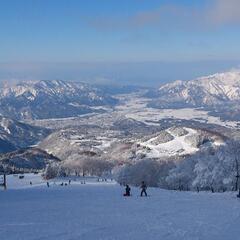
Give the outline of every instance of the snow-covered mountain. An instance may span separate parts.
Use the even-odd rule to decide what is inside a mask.
[[[4,165],[4,170],[10,173],[13,172],[23,171],[28,172],[26,171],[41,170],[45,168],[46,168],[47,164],[53,163],[55,162],[59,162],[60,160],[52,155],[45,152],[45,151],[35,148],[27,148],[29,149],[25,149],[14,151],[9,153],[1,154],[0,157],[0,172]]]
[[[114,105],[117,100],[99,90],[83,83],[71,83],[58,80],[49,81],[45,80],[35,81],[21,82],[13,86],[0,88],[0,114],[16,119],[34,119],[55,118],[70,117],[99,110],[94,109],[94,107],[99,106]]]
[[[219,106],[223,105],[227,103],[238,102],[240,101],[240,71],[230,71],[232,72],[219,73],[212,75],[188,81],[176,81],[172,83],[166,84],[160,87],[155,95],[157,99],[153,101],[151,105],[156,107],[165,108],[190,107],[212,107]]]
[[[11,151],[22,148],[25,148],[29,146],[35,144],[47,136],[50,132],[49,130],[39,127],[32,126],[27,124],[23,123],[4,117],[0,116],[0,153],[8,152]]]

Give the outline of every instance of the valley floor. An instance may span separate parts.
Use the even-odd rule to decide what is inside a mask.
[[[60,182],[52,183],[48,189],[46,183],[34,181],[31,187],[25,179],[26,187],[22,181],[21,189],[16,187],[14,181],[10,179],[10,188],[6,191],[0,190],[0,240],[7,240],[101,240],[167,240],[228,240],[239,239],[240,233],[240,200],[235,197],[235,193],[209,193],[177,192],[151,188],[147,189],[150,197],[139,197],[139,189],[133,187],[131,197],[122,197],[123,188],[112,182],[103,182],[88,181],[84,184],[74,182],[67,186],[59,186]]]

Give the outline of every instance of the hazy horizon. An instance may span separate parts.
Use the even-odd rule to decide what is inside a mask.
[[[230,71],[230,70],[239,68],[238,61],[208,61],[206,62],[133,62],[111,63],[109,62],[89,63],[16,63],[12,64],[8,63],[0,63],[0,82],[7,82],[11,83],[15,82],[33,80],[52,80],[56,79],[68,81],[79,81],[92,84],[111,85],[131,85],[151,87],[157,86],[177,80],[190,80],[195,78],[220,72]]]

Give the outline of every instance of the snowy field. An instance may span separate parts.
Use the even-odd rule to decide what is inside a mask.
[[[215,124],[226,127],[233,128],[238,128],[238,121],[223,121],[218,117],[210,116],[208,112],[204,110],[191,108],[175,109],[159,109],[155,108],[147,107],[148,102],[149,103],[150,99],[139,97],[133,95],[131,99],[128,95],[124,96],[124,94],[121,99],[125,104],[115,107],[119,112],[124,113],[127,118],[131,118],[149,125],[159,125],[158,121],[165,119],[171,119],[192,120],[197,121],[202,123]]]
[[[102,113],[96,113],[84,114],[80,116],[76,117],[36,120],[28,121],[28,123],[33,125],[55,129],[70,127],[75,126],[80,126],[86,124],[98,125],[102,127],[108,127],[112,125],[114,121],[124,118],[124,117],[136,120],[144,123],[148,125],[159,126],[159,121],[166,119],[181,120],[191,120],[202,123],[209,124],[214,124],[234,129],[239,129],[239,121],[225,121],[219,118],[220,117],[211,116],[208,111],[201,109],[197,108],[169,109],[159,109],[146,106],[150,103],[151,99],[145,98],[138,94],[121,94],[116,96],[115,96],[120,102],[120,104],[113,108],[105,109],[106,112]]]
[[[67,186],[59,186],[60,181],[50,183],[50,188],[37,176],[29,175],[22,181],[14,177],[9,178],[9,187],[7,191],[0,190],[1,211],[0,224],[0,240],[7,240],[112,240],[162,240],[231,240],[238,240],[240,235],[240,200],[232,193],[205,193],[179,192],[148,188],[149,197],[139,197],[139,189],[133,187],[132,192],[133,196],[128,198],[122,196],[123,188],[113,182],[96,182],[96,179],[87,180],[85,185],[77,182]],[[17,189],[18,180],[22,182],[21,187]],[[33,185],[29,186],[29,179],[33,180]]]

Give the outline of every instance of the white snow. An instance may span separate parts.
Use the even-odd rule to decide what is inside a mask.
[[[191,95],[192,89],[198,88],[204,94],[205,104],[213,99],[217,100],[216,96],[226,99],[231,100],[239,100],[240,96],[239,86],[240,82],[240,70],[234,71],[219,73],[212,75],[198,78],[193,80],[187,81],[177,81],[163,85],[158,89],[161,91],[172,93],[183,98],[186,102],[193,97],[196,97]]]
[[[9,125],[9,119],[7,119],[3,117],[0,121],[0,127],[2,127],[6,133],[11,134],[11,132],[9,128],[10,123]]]
[[[208,112],[204,110],[200,109],[191,108],[173,109],[159,109],[148,107],[147,108],[147,104],[150,100],[146,98],[142,98],[138,96],[132,95],[130,99],[129,96],[124,96],[118,97],[126,102],[121,105],[116,107],[116,109],[127,117],[135,120],[140,121],[148,125],[154,125],[159,126],[158,121],[165,119],[170,119],[192,120],[200,122],[211,124],[215,124],[231,128],[238,128],[238,121],[223,121],[218,117],[210,116]]]
[[[139,189],[132,188],[132,196],[128,198],[123,197],[122,194],[124,189],[116,184],[102,183],[87,184],[74,184],[67,186],[60,186],[50,183],[50,189],[45,185],[37,185],[33,184],[33,187],[18,189],[0,190],[1,207],[0,214],[0,240],[7,240],[87,240],[198,240],[235,240],[239,239],[240,230],[239,225],[240,215],[239,208],[240,200],[235,197],[235,193],[219,193],[215,194],[203,192],[199,193],[168,191],[155,188],[146,189],[151,197],[139,197]],[[41,181],[37,175],[36,182]],[[34,181],[34,176],[29,177]],[[19,181],[23,180],[15,180],[15,184]],[[26,181],[30,179],[26,176]]]
[[[101,136],[96,138],[99,142],[101,144],[96,146],[95,147],[103,151],[107,148],[109,148],[111,145],[112,144],[116,141],[116,138],[112,138],[102,137]]]
[[[231,128],[239,129],[239,121],[224,121],[218,117],[210,116],[208,111],[206,111],[200,108],[169,109],[159,109],[155,108],[147,107],[147,104],[152,100],[142,97],[138,94],[122,94],[117,96],[118,100],[122,103],[116,106],[112,109],[107,107],[101,109],[105,111],[104,113],[90,113],[81,115],[77,117],[37,120],[32,121],[28,121],[29,124],[51,128],[57,128],[77,126],[84,124],[88,124],[99,125],[105,127],[112,126],[113,122],[119,120],[126,118],[136,120],[144,123],[148,125],[158,126],[160,125],[159,121],[163,121],[167,119],[178,120],[180,121],[185,120],[191,120],[202,123],[210,124],[214,124],[226,127]],[[100,109],[97,107],[89,107],[93,109],[98,110]]]
[[[141,143],[139,143],[140,145],[146,147],[148,150],[144,153],[150,158],[160,158],[166,156],[182,155],[191,154],[198,151],[199,149],[194,147],[189,143],[191,142],[186,142],[185,139],[186,137],[191,136],[197,134],[197,131],[193,129],[189,128],[184,128],[188,133],[187,135],[181,136],[176,136],[169,130],[166,131],[173,136],[174,136],[174,139],[165,143],[156,144],[152,144],[152,143],[158,136],[154,138],[152,138],[145,142]]]
[[[93,146],[103,151],[107,148],[111,146],[112,143],[116,141],[116,139],[115,138],[111,138],[103,137],[101,136],[89,139],[85,138],[85,135],[73,135],[69,138],[71,139],[70,143],[71,145],[78,144],[83,144],[85,143],[90,144],[94,142],[95,143],[97,143],[98,144]]]

